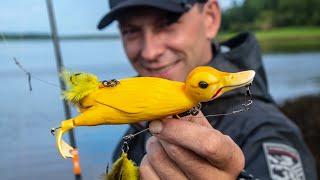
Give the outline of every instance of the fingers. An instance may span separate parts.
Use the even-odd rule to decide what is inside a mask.
[[[186,175],[189,179],[200,179],[204,180],[219,179],[230,179],[231,177],[226,173],[214,167],[205,159],[194,153],[193,152],[175,145],[166,142],[162,140],[159,140],[164,149],[168,155]]]
[[[147,143],[147,154],[146,156],[147,160],[158,177],[162,179],[175,180],[185,180],[187,179],[183,172],[178,168],[174,162],[170,160],[166,153],[163,149],[161,145],[156,137],[150,137]]]
[[[151,132],[158,138],[168,142],[179,146],[187,149],[199,155],[209,161],[210,164],[220,169],[227,169],[233,171],[232,168],[238,170],[243,164],[243,155],[241,151],[238,147],[229,137],[224,135],[218,131],[212,128],[202,126],[198,124],[193,123],[189,121],[184,121],[173,119],[168,119],[162,122],[160,121],[155,121],[151,123],[149,127]],[[232,164],[236,164],[240,167],[233,167]],[[229,163],[233,161],[237,161],[238,162]]]
[[[140,178],[142,180],[160,180],[159,176],[157,175],[155,171],[150,164],[146,155],[145,155],[142,160],[139,168]]]

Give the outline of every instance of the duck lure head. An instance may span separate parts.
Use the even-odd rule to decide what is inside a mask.
[[[215,99],[220,96],[224,93],[237,88],[249,85],[252,82],[255,75],[255,72],[251,70],[234,73],[230,73],[219,71],[211,67],[198,67],[191,71],[186,80],[186,92],[191,98],[197,102],[204,102],[209,101]]]

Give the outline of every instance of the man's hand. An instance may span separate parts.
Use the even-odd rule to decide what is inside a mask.
[[[168,118],[160,121],[155,121],[150,124],[149,128],[153,135],[147,142],[147,152],[142,161],[140,167],[140,175],[141,179],[175,179],[173,180],[182,179],[236,179],[238,175],[244,167],[244,156],[242,152],[235,142],[230,137],[225,135],[211,127],[211,126],[201,112],[199,115],[194,117],[190,116],[179,119]]]

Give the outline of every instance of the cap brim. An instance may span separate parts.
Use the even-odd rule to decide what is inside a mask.
[[[98,29],[102,29],[109,25],[111,23],[119,16],[122,11],[128,8],[141,7],[150,7],[157,8],[162,10],[169,11],[175,13],[181,13],[185,12],[185,8],[183,8],[180,4],[175,2],[171,0],[161,0],[157,1],[143,0],[128,0],[122,3],[121,3],[117,6],[116,6],[103,17],[100,21],[97,27]]]

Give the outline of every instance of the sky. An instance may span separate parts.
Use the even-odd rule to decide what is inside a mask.
[[[109,11],[108,0],[52,0],[54,8],[59,35],[86,34],[113,33],[117,33],[116,23],[114,23],[109,27],[102,31],[98,31],[96,28],[97,23],[106,12]],[[46,0],[1,0],[0,13],[0,32],[11,32],[18,33],[33,32],[50,33],[50,28],[47,13]],[[242,1],[240,0],[219,0],[220,6],[224,9],[230,6],[233,1]]]

